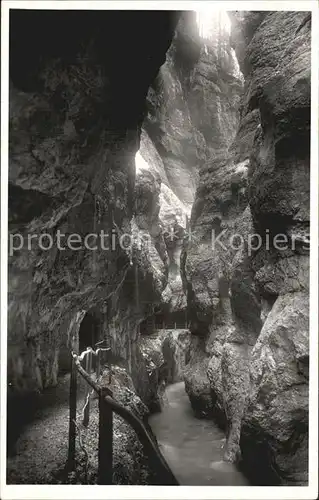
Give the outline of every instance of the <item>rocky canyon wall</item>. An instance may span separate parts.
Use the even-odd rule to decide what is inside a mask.
[[[10,26],[9,275],[8,318],[8,384],[12,393],[37,390],[54,385],[71,345],[81,343],[85,320],[97,340],[104,340],[111,348],[111,361],[128,372],[142,401],[151,409],[158,406],[158,378],[174,383],[184,372],[186,389],[197,416],[215,417],[227,430],[226,460],[239,460],[258,484],[305,484],[307,477],[308,369],[309,180],[310,112],[310,15],[304,12],[233,12],[231,34],[220,14],[213,13],[206,19],[194,12],[79,12],[11,11]],[[152,334],[158,313],[168,315],[181,312],[192,333],[168,334],[158,348],[139,332],[144,322],[150,320]],[[163,370],[166,358],[170,367]]]
[[[93,12],[86,18],[83,13],[54,13],[52,18],[45,12],[13,13],[11,17],[9,217],[9,228],[14,249],[9,261],[8,376],[12,391],[39,390],[56,383],[59,370],[68,369],[70,342],[91,343],[87,330],[94,331],[94,340],[105,340],[111,348],[114,362],[124,364],[130,373],[142,399],[151,406],[155,389],[148,379],[147,368],[139,343],[141,322],[159,312],[166,314],[182,313],[183,327],[187,326],[186,301],[180,271],[181,252],[189,227],[190,208],[193,202],[200,169],[206,160],[230,145],[237,129],[239,98],[242,91],[242,81],[230,43],[230,36],[214,13],[210,20],[210,30],[203,34],[201,21],[195,12],[175,13],[105,13],[98,19],[99,14]],[[106,234],[104,241],[92,238],[87,249],[82,245],[86,234]],[[33,26],[37,35],[34,39],[23,42],[27,26]],[[72,23],[76,26],[72,41],[66,43],[68,28]],[[129,48],[120,44],[122,32],[127,40],[134,39]],[[53,26],[59,24],[60,36],[57,40]],[[73,238],[72,249],[66,247],[67,238]],[[140,28],[138,37],[134,36],[135,26]],[[159,26],[153,31],[155,18]]]
[[[183,12],[180,17],[171,46],[167,53],[166,62],[161,68],[148,93],[147,100],[147,115],[144,121],[141,146],[147,149],[147,143],[151,140],[162,160],[163,164],[161,175],[164,184],[168,185],[190,212],[198,182],[198,172],[206,159],[213,156],[217,150],[228,147],[232,142],[237,131],[239,99],[242,89],[242,77],[231,45],[230,34],[218,13],[212,12],[205,21],[211,28],[202,32],[203,16],[195,12]]]
[[[13,391],[38,390],[57,383],[60,346],[71,345],[72,337],[76,341],[82,321],[88,310],[96,320],[99,338],[108,338],[115,354],[132,364],[137,318],[133,284],[138,273],[142,282],[152,270],[143,264],[147,257],[142,253],[137,256],[119,244],[121,236],[134,232],[134,213],[138,224],[140,207],[134,203],[135,155],[139,148],[140,131],[148,88],[163,63],[173,35],[178,15],[172,12],[104,12],[14,11],[10,14],[10,130],[9,189],[9,231],[15,248],[9,258],[8,334],[8,384]],[[83,238],[90,233],[101,234],[102,229],[107,236],[103,248],[99,240],[87,240],[88,247],[98,246],[95,251],[85,247]],[[156,300],[156,284],[151,283],[148,288],[141,286],[141,290]],[[157,280],[165,280],[164,264],[163,273]]]
[[[142,169],[151,171],[161,182],[159,221],[167,250],[168,282],[162,294],[162,299],[158,309],[162,316],[172,317],[172,325],[177,322],[179,329],[187,326],[186,298],[181,277],[180,264],[184,240],[188,238],[190,214],[198,182],[198,175],[206,161],[229,147],[235,137],[239,118],[239,104],[243,86],[243,79],[231,43],[230,34],[223,18],[216,12],[212,12],[205,20],[207,29],[203,31],[203,17],[197,12],[183,12],[180,17],[172,43],[167,53],[166,59],[149,90],[147,98],[147,112],[143,125],[140,148],[137,158],[137,163]]]
[[[84,13],[35,12],[21,13],[14,11],[11,17],[10,98],[9,230],[13,248],[9,259],[8,380],[11,391],[38,390],[56,384],[59,370],[68,368],[70,344],[91,342],[87,330],[94,331],[94,341],[105,339],[112,350],[112,358],[127,367],[144,401],[151,403],[154,388],[150,388],[139,343],[139,327],[145,318],[152,318],[156,306],[163,313],[186,311],[186,300],[180,274],[180,258],[201,165],[216,149],[230,144],[235,133],[242,82],[231,53],[229,34],[221,31],[219,21],[212,16],[213,31],[202,37],[196,13],[90,13],[86,18]],[[92,233],[100,235],[103,230],[105,240],[91,238],[86,248],[83,244],[85,236]],[[25,42],[27,26],[34,27],[36,36]],[[71,23],[76,27],[71,41],[66,41]],[[133,43],[121,45],[122,33]],[[59,25],[60,36],[56,36],[54,25]],[[227,83],[230,91],[223,93]],[[71,238],[71,249],[66,243]]]
[[[191,320],[192,341],[190,362],[186,368],[185,385],[193,407],[199,415],[216,418],[227,430],[226,460],[240,461],[255,484],[307,484],[308,390],[309,251],[310,81],[310,47],[311,19],[307,12],[232,12],[232,40],[246,82],[240,109],[240,121],[236,136],[230,147],[207,159],[200,169],[199,182],[191,217],[191,236],[183,255],[183,278],[187,289],[188,313]]]

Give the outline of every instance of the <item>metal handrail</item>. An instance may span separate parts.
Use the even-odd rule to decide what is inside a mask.
[[[114,412],[124,419],[135,431],[143,447],[145,452],[158,476],[161,484],[166,485],[177,485],[179,484],[161,452],[143,423],[131,410],[121,404],[113,398],[111,390],[106,387],[102,387],[96,382],[92,378],[82,366],[80,362],[83,356],[78,356],[72,351],[72,366],[76,369],[71,371],[71,387],[73,377],[73,388],[76,392],[76,378],[72,372],[77,371],[85,380],[97,393],[99,397],[99,411],[100,415],[99,436],[99,467],[98,480],[99,484],[112,484],[112,473],[113,435],[112,412]],[[69,459],[74,460],[72,453],[75,449],[75,444],[69,440]],[[75,418],[76,411],[72,410],[71,389],[70,394],[70,435],[71,433],[71,415]],[[73,441],[75,438],[75,433],[73,429],[72,435]],[[76,406],[76,397],[73,396],[73,405],[74,401]]]

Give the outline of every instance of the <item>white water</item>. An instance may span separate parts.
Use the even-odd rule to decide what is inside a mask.
[[[223,461],[223,447],[225,443],[225,435],[211,420],[195,419],[182,381],[167,387],[166,392],[166,400],[162,412],[151,416],[149,422],[157,438],[161,450],[176,477],[181,485],[193,485],[200,486],[209,485],[213,486],[224,485],[233,486],[250,484],[234,464]]]

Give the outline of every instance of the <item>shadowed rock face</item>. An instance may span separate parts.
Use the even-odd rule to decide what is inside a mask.
[[[77,342],[83,318],[90,312],[97,339],[106,338],[114,355],[126,361],[131,374],[142,395],[147,380],[138,342],[138,326],[144,318],[154,315],[154,304],[159,304],[166,312],[185,311],[186,299],[180,274],[180,258],[197,181],[197,171],[208,152],[230,143],[235,131],[241,80],[233,69],[228,40],[217,46],[214,37],[200,38],[195,13],[184,13],[174,33],[178,13],[154,12],[15,12],[11,17],[10,106],[10,205],[9,210],[10,232],[34,237],[31,252],[25,245],[11,256],[9,271],[9,380],[12,388],[21,390],[40,389],[56,383],[58,370],[66,367],[70,340]],[[85,235],[103,231],[106,236],[95,251],[82,247]],[[139,146],[144,165],[135,178],[135,156]],[[42,241],[51,248],[46,251],[38,248],[35,234],[50,233]],[[67,238],[76,232],[82,241],[72,245],[75,250],[65,248]],[[121,248],[125,234],[138,239],[129,249]],[[220,64],[226,64],[222,78],[217,75]],[[31,41],[24,33],[31,29],[36,35]],[[72,40],[68,41],[70,24],[75,28]],[[147,114],[140,141],[141,126],[145,110]],[[226,82],[230,84],[230,91],[223,97]],[[174,42],[165,59],[173,34]],[[59,230],[62,236],[57,248]],[[159,76],[154,78],[163,63]],[[141,238],[147,243],[139,245]]]
[[[192,239],[188,244],[183,256],[184,281],[187,288],[189,313],[193,335],[191,363],[187,366],[185,381],[188,394],[195,409],[204,415],[214,416],[226,425],[228,435],[225,458],[232,461],[240,458],[255,484],[305,484],[307,479],[308,391],[308,272],[310,101],[310,16],[303,12],[240,13],[232,13],[232,37],[240,65],[245,77],[245,91],[241,103],[241,118],[236,137],[227,154],[223,153],[202,166],[191,219]],[[282,232],[289,249],[275,248],[272,237]],[[260,235],[260,248],[249,251],[249,237],[256,232]],[[240,240],[230,240],[235,233],[240,234]],[[219,242],[212,245],[212,232]]]
[[[134,274],[129,253],[121,248],[117,241],[125,233],[130,234],[133,209],[135,165],[134,158],[139,146],[139,136],[147,91],[165,57],[174,31],[176,14],[164,12],[81,12],[11,11],[10,106],[10,156],[9,179],[11,199],[9,209],[10,233],[22,233],[26,245],[12,255],[9,262],[8,374],[11,387],[22,390],[39,389],[57,383],[59,346],[76,337],[84,314],[91,309],[98,312],[100,337],[113,337],[116,351],[131,362],[136,348],[131,346],[136,338],[136,314],[127,322],[124,316],[121,328],[117,324],[119,302],[127,309],[125,298],[129,293]],[[58,229],[64,235],[60,247],[66,246],[66,238],[73,233],[80,234],[82,245],[86,234],[103,230],[110,237],[106,242],[107,249],[90,250],[83,248],[75,250],[57,248]],[[27,235],[49,233],[42,246],[50,246],[50,235],[54,243],[49,251],[41,250],[36,243],[28,250]],[[114,249],[111,244],[112,234],[116,240]],[[136,303],[130,299],[133,311]],[[79,242],[72,247],[79,248]]]

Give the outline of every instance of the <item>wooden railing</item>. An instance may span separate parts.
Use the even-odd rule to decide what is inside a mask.
[[[182,330],[189,329],[190,324],[188,323],[174,322],[173,322],[165,324],[166,323],[159,323],[158,325],[156,322],[154,326],[155,330],[177,330],[175,329]]]
[[[178,482],[159,449],[156,443],[142,421],[132,412],[113,398],[112,391],[107,387],[99,386],[98,379],[100,372],[100,356],[102,352],[110,349],[98,349],[95,351],[90,347],[80,355],[73,352],[71,354],[72,358],[70,386],[69,442],[68,453],[68,470],[75,470],[76,421],[77,405],[77,373],[79,373],[87,383],[88,387],[86,393],[86,403],[84,409],[83,425],[88,425],[89,421],[89,409],[90,393],[92,389],[98,394],[99,400],[99,432],[98,455],[98,484],[105,485],[110,485],[113,481],[113,411],[124,419],[135,431],[144,449],[146,456],[148,456],[151,470],[155,472],[158,479],[158,484],[169,485],[178,485]],[[96,367],[97,381],[94,380],[89,372],[92,365],[92,356],[95,356],[97,361]],[[86,371],[83,367],[81,363],[86,358]]]

